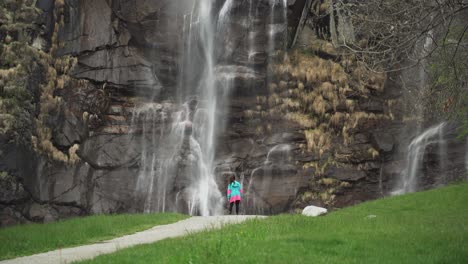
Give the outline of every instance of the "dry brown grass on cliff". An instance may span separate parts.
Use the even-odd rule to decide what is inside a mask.
[[[32,142],[34,147],[38,152],[43,154],[54,160],[60,161],[65,163],[74,164],[78,162],[79,158],[77,152],[80,146],[76,144],[69,148],[68,153],[65,153],[57,149],[52,142],[52,130],[48,127],[47,120],[49,116],[60,110],[62,103],[62,98],[56,97],[54,91],[57,89],[64,89],[70,80],[69,73],[77,63],[77,59],[70,56],[66,56],[55,58],[51,56],[60,46],[58,39],[58,32],[60,28],[64,23],[63,8],[64,0],[57,0],[55,6],[54,13],[55,21],[54,30],[52,36],[52,46],[49,54],[41,53],[41,63],[47,67],[46,79],[48,83],[41,85],[40,108],[40,112],[36,120],[36,136],[32,136]],[[84,112],[82,117],[85,117]]]
[[[327,151],[330,149],[331,145],[331,134],[326,131],[325,126],[321,125],[319,128],[311,130],[307,130],[305,131],[305,135],[307,142],[307,150],[318,154],[321,156]]]
[[[342,137],[345,146],[353,142],[353,135],[358,127],[364,126],[369,127],[375,125],[376,121],[386,118],[391,118],[391,114],[383,115],[360,111],[356,112],[359,108],[357,99],[348,99],[352,96],[366,98],[369,94],[371,89],[377,90],[383,87],[385,76],[371,73],[359,64],[356,60],[349,56],[344,58],[345,62],[338,63],[320,58],[312,53],[295,51],[290,57],[277,67],[272,67],[274,82],[269,86],[270,94],[267,98],[270,118],[274,115],[282,116],[289,120],[298,123],[304,130],[306,144],[301,144],[301,149],[316,153],[320,156],[332,150],[332,138],[338,136]],[[332,153],[331,160],[323,164],[319,162],[313,166],[317,169],[314,175],[321,175],[327,166],[334,162]],[[328,46],[330,54],[336,53],[330,43],[322,42],[320,48],[324,51]],[[321,195],[330,200],[332,193],[325,192]],[[377,158],[378,151],[369,150],[372,157]],[[258,100],[258,104],[264,104],[262,100]],[[344,64],[350,67],[346,70]]]
[[[278,85],[276,83],[272,82],[268,85],[269,91],[270,93],[274,93],[278,92]]]
[[[338,129],[342,128],[344,124],[348,114],[347,114],[340,112],[335,112],[337,113],[333,113],[330,119],[330,124],[333,128]]]
[[[339,91],[335,85],[329,82],[324,82],[319,86],[319,90],[324,98],[331,102],[334,108],[335,110],[340,101],[340,96]]]
[[[11,68],[5,69],[0,69],[0,80],[3,80],[5,83],[13,79],[17,78],[18,72],[20,71],[21,65],[17,65],[17,66]]]
[[[303,127],[308,129],[313,128],[315,128],[317,125],[317,120],[310,116],[310,115],[294,112],[288,112],[290,113],[286,113],[285,117],[289,120],[297,123]]]

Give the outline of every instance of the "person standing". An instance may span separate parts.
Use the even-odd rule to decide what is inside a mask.
[[[234,175],[232,175],[229,180],[229,184],[227,188],[227,197],[230,204],[229,209],[229,214],[232,214],[232,210],[234,203],[236,206],[236,212],[237,216],[239,213],[240,201],[241,201],[243,192],[241,184],[237,181]]]

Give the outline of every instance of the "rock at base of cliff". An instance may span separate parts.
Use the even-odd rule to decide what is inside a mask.
[[[308,206],[304,208],[302,212],[302,215],[313,217],[319,216],[327,213],[329,211],[325,208],[314,206]]]

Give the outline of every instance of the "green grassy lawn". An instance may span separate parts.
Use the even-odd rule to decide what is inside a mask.
[[[187,218],[187,216],[176,214],[148,214],[144,215],[101,215],[78,218],[52,223],[42,224],[30,224],[0,229],[0,260],[39,253],[57,249],[91,243],[125,235],[148,229],[156,225],[169,224]]]
[[[281,215],[262,220],[253,220],[242,224],[225,227],[221,230],[194,234],[184,238],[169,239],[157,243],[130,248],[109,255],[105,255],[83,263],[270,263],[429,263],[468,263],[468,183],[462,184],[435,190],[379,200],[366,203],[334,212],[322,217],[310,218],[299,215]]]

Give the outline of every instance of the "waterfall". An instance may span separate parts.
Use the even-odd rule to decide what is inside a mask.
[[[178,82],[177,101],[174,105],[179,105],[169,118],[163,118],[158,116],[175,109],[164,109],[151,107],[149,102],[140,109],[136,109],[133,115],[132,127],[138,127],[137,123],[141,123],[141,140],[142,152],[140,164],[140,171],[137,182],[136,195],[143,204],[143,212],[153,212],[176,211],[183,212],[193,215],[216,215],[222,212],[223,197],[217,185],[213,171],[214,167],[213,163],[216,145],[215,138],[222,128],[217,120],[223,98],[227,95],[227,90],[216,87],[215,70],[215,20],[213,16],[212,0],[193,1],[193,7],[190,14],[185,14],[183,24],[184,43],[181,53],[183,57],[180,61],[181,65]],[[169,130],[162,124],[169,124]],[[225,10],[225,16],[229,10]]]
[[[414,192],[418,190],[418,179],[421,175],[421,168],[424,161],[424,156],[426,148],[429,144],[437,143],[439,148],[439,153],[444,149],[446,149],[445,145],[445,141],[443,139],[444,128],[446,124],[445,122],[428,129],[418,136],[412,141],[408,147],[407,151],[406,166],[402,174],[401,173],[401,178],[397,188],[391,193],[396,195]],[[445,153],[441,153],[440,159],[444,159]]]
[[[231,10],[233,5],[234,0],[226,0],[226,1],[220,11],[219,16],[219,20],[222,21],[226,20],[226,18]]]
[[[290,152],[292,148],[291,145],[287,144],[278,144],[270,149],[267,154],[266,160],[265,160],[264,164],[267,165],[276,160],[277,161],[286,161],[288,160],[290,156]]]
[[[447,141],[444,136],[445,136],[444,131],[444,127],[442,127],[441,126],[440,133],[438,133],[439,138],[438,139],[438,149],[440,173],[441,183],[443,184],[447,183],[447,172],[446,174],[447,166],[447,158],[446,158],[448,150]]]
[[[270,0],[270,22],[268,32],[268,53],[274,56],[274,51],[277,49],[285,51],[287,43],[287,0]],[[278,48],[275,44],[278,42],[276,39],[280,33],[282,33],[281,38],[282,46]]]
[[[163,110],[163,106],[159,104],[149,103],[135,109],[132,115],[132,126],[135,130],[141,128],[141,142],[142,150],[140,164],[140,172],[137,179],[136,194],[146,194],[142,197],[143,203],[143,212],[148,213],[154,211],[159,211],[164,212],[166,209],[166,203],[167,183],[170,179],[170,175],[173,171],[174,162],[171,162],[176,155],[182,141],[184,131],[182,127],[182,112],[177,112],[173,118],[175,120],[172,124],[171,132],[167,137],[164,133],[165,128],[164,123],[168,120]],[[162,155],[154,150],[159,146],[164,139],[170,142],[170,148]],[[159,194],[156,200],[153,198],[155,193]],[[161,124],[160,128],[156,124]]]
[[[258,52],[255,48],[255,44],[254,41],[257,34],[258,34],[255,30],[255,15],[256,17],[255,10],[257,9],[254,9],[253,0],[249,0],[249,6],[248,17],[249,25],[248,46],[248,63],[252,65],[255,54]]]
[[[253,169],[250,175],[250,180],[247,186],[246,197],[246,203],[250,207],[249,209],[255,213],[263,214],[268,213],[272,213],[265,210],[268,199],[267,194],[270,193],[272,187],[271,178],[273,176],[283,176],[283,169],[287,169],[291,156],[292,146],[288,144],[279,144],[270,148],[267,154],[266,158],[261,166]],[[259,179],[255,178],[259,177]]]
[[[254,57],[263,51],[256,44],[261,37],[262,29],[267,30],[272,51],[277,48],[275,44],[279,38],[279,34],[286,33],[286,0],[275,0],[270,2],[271,14],[268,18],[260,18],[258,10],[261,6],[253,0],[240,3],[235,0],[227,0],[218,6],[216,0],[184,0],[184,13],[179,14],[181,30],[177,81],[173,96],[158,104],[152,101],[162,99],[155,95],[134,108],[132,119],[132,133],[135,140],[141,148],[141,157],[137,163],[139,170],[135,191],[135,201],[145,213],[154,212],[174,211],[203,216],[222,214],[224,198],[217,183],[223,180],[216,178],[215,170],[216,166],[215,157],[219,138],[224,132],[230,94],[238,77],[241,76],[249,81],[255,79]],[[227,46],[231,37],[239,37],[236,31],[239,24],[249,30],[240,46],[245,48],[247,56],[246,64],[239,63],[228,56],[235,56],[238,46]],[[244,11],[238,8],[243,6],[249,7]],[[265,22],[263,28],[259,21]]]
[[[417,132],[420,133],[421,131],[421,126],[424,120],[424,103],[420,100],[422,96],[426,96],[427,91],[429,87],[428,86],[428,74],[425,68],[428,66],[428,62],[426,58],[430,53],[430,50],[433,44],[434,35],[432,30],[430,30],[425,37],[423,42],[418,45],[416,50],[418,57],[422,58],[421,64],[417,66],[418,68],[418,78],[419,82],[417,86],[418,92],[417,96],[413,99],[416,100],[416,117],[418,118],[417,122]]]

